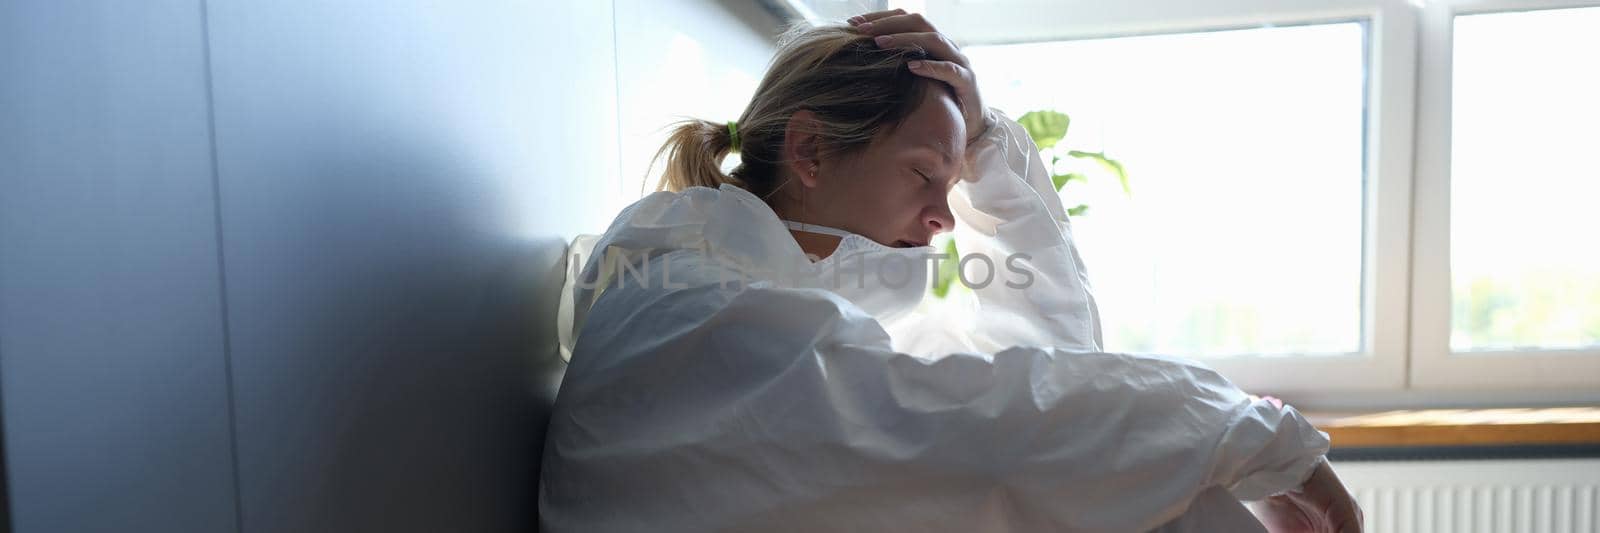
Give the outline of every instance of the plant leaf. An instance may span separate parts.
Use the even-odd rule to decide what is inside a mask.
[[[1024,127],[1039,149],[1047,149],[1056,145],[1067,133],[1070,123],[1070,117],[1066,114],[1050,110],[1039,110],[1026,113],[1016,121]]]
[[[1090,206],[1083,204],[1077,206],[1067,210],[1069,216],[1074,217],[1082,216],[1086,213]]]
[[[946,259],[939,263],[937,275],[932,291],[936,298],[945,298],[958,275],[959,255],[956,244],[954,239],[950,239],[946,246]]]
[[[1125,168],[1120,161],[1108,157],[1102,152],[1092,152],[1072,150],[1068,152],[1069,156],[1081,159],[1089,159],[1095,161],[1115,175],[1126,195],[1131,196],[1131,189],[1128,176]]]
[[[1080,173],[1070,173],[1066,174],[1060,174],[1052,175],[1051,179],[1056,191],[1060,191],[1064,186],[1064,185],[1073,181],[1087,181],[1087,176]]]

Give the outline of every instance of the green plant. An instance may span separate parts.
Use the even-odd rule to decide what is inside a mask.
[[[1062,145],[1071,124],[1071,118],[1066,114],[1051,110],[1039,110],[1023,114],[1017,121],[1028,133],[1040,150],[1041,157],[1048,160],[1053,185],[1059,193],[1069,182],[1087,182],[1088,178],[1086,174],[1079,172],[1056,173],[1064,156],[1094,162],[1118,180],[1125,194],[1132,196],[1128,175],[1121,162],[1108,156],[1102,151],[1071,150]],[[1080,203],[1067,210],[1070,216],[1085,216],[1089,207],[1086,203]]]
[[[1016,120],[1027,132],[1039,149],[1041,158],[1048,160],[1052,183],[1058,194],[1071,182],[1088,182],[1088,176],[1081,172],[1058,173],[1064,157],[1090,161],[1117,179],[1124,193],[1131,197],[1132,194],[1127,171],[1121,162],[1106,155],[1104,151],[1071,150],[1063,144],[1071,124],[1070,115],[1052,110],[1038,110],[1025,113]],[[946,260],[941,262],[931,292],[938,298],[946,297],[958,276],[958,261],[960,257],[954,240],[949,240],[945,246]],[[1067,214],[1072,217],[1086,216],[1089,206],[1084,203],[1079,203],[1075,206],[1067,209]]]

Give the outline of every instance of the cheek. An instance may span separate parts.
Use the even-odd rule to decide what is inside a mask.
[[[907,211],[915,212],[923,202],[923,198],[927,189],[923,180],[916,176],[908,176],[902,173],[887,173],[879,178],[873,189],[871,203],[875,204],[885,216],[898,216]]]
[[[922,201],[914,181],[904,176],[885,172],[857,175],[860,179],[850,187],[839,191],[838,204],[845,212],[840,214],[842,218],[852,221],[852,225],[867,232],[869,237],[886,239],[887,235],[876,235],[880,232],[893,233],[905,225],[907,219],[916,217]]]
[[[902,179],[894,189],[894,192],[886,195],[884,203],[881,207],[885,223],[895,228],[918,227],[923,214],[933,200],[944,198],[937,193],[937,187],[927,185],[919,176],[916,180]]]
[[[854,183],[843,193],[848,196],[846,203],[864,207],[869,206],[879,209],[904,203],[917,194],[917,186],[921,181],[908,177],[904,171],[898,172],[888,166],[875,166],[858,169]]]
[[[837,201],[840,206],[845,206],[847,210],[844,217],[854,221],[862,228],[879,228],[890,233],[898,231],[909,223],[914,224],[928,200],[930,192],[937,187],[930,187],[903,162],[875,161],[860,161],[851,171],[856,180],[838,191]]]

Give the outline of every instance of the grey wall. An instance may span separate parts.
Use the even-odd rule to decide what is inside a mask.
[[[16,531],[232,531],[235,521],[225,349],[201,11],[193,0],[69,5],[65,2],[0,2],[0,205],[0,364],[11,509]]]
[[[157,0],[143,1],[0,1],[0,374],[9,501],[16,531],[513,531],[533,529],[542,410],[560,377],[551,328],[563,241],[577,233],[602,231],[617,200],[618,166],[614,23],[611,2],[239,1]]]

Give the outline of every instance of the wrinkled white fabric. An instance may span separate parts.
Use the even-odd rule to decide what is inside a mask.
[[[952,196],[960,251],[1002,258],[1021,252],[1033,284],[1024,290],[1006,286],[1003,262],[994,284],[972,290],[979,309],[960,318],[912,314],[886,321],[904,308],[868,310],[803,273],[810,263],[772,210],[750,193],[731,186],[652,194],[624,210],[593,249],[574,288],[571,313],[576,345],[549,424],[539,498],[541,526],[550,531],[1261,531],[1237,499],[1254,499],[1299,486],[1329,447],[1327,438],[1292,408],[1254,399],[1203,364],[1172,357],[1102,352],[1098,312],[1068,222],[1031,141],[1018,124],[994,111],[998,122],[974,147],[972,175]]]

